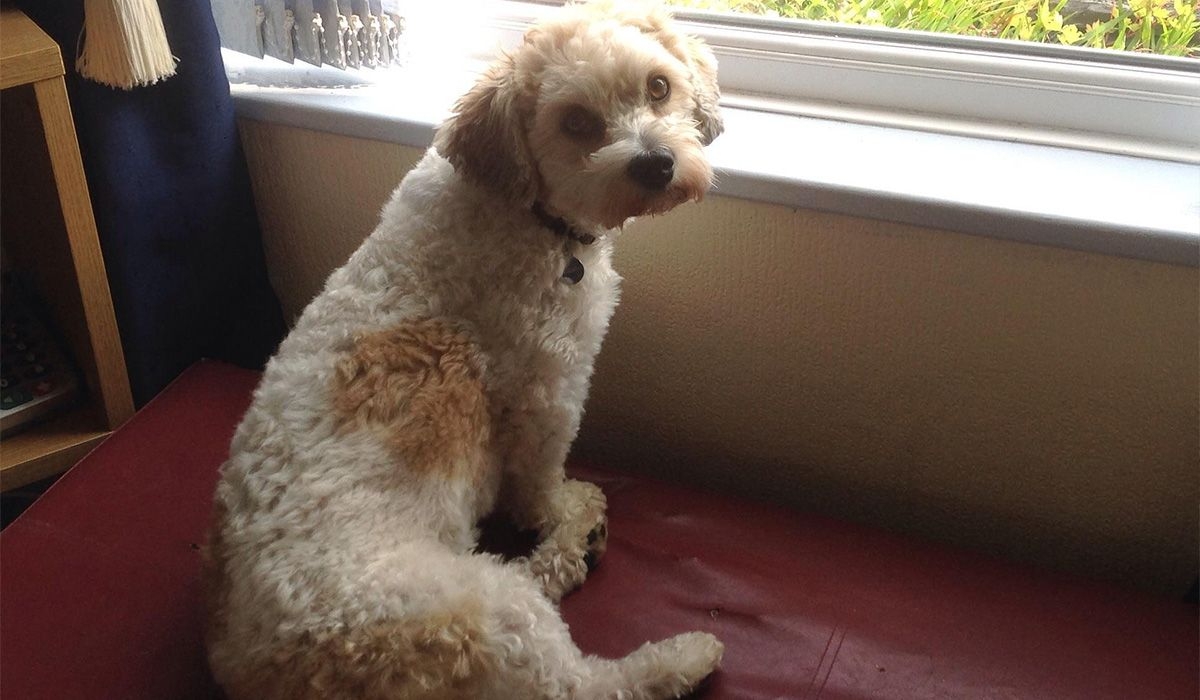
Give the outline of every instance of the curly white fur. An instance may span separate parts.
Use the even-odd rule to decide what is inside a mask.
[[[573,644],[554,602],[580,583],[605,546],[605,496],[592,484],[565,479],[562,466],[579,424],[593,364],[618,297],[619,278],[610,265],[613,230],[631,216],[659,212],[704,194],[712,175],[700,148],[720,132],[713,58],[700,43],[674,33],[663,12],[566,9],[559,19],[531,30],[523,47],[501,59],[462,101],[428,153],[394,193],[378,227],[310,305],[272,359],[231,447],[217,491],[205,572],[210,614],[208,645],[212,671],[232,698],[372,697],[587,698],[668,698],[684,694],[716,667],[723,647],[710,634],[692,633],[648,645],[617,661],[584,656]],[[540,543],[530,557],[510,562],[475,552],[478,521],[498,507],[540,533]],[[663,187],[641,186],[628,175],[628,160],[652,149],[670,149],[675,171]],[[589,246],[555,234],[530,211],[534,202],[598,239]],[[566,110],[584,111],[599,127],[584,135],[565,127]],[[571,254],[582,262],[586,275],[574,286],[561,279]],[[672,95],[657,101],[645,93],[648,79],[669,79]]]

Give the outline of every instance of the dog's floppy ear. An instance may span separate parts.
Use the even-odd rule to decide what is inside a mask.
[[[717,62],[711,49],[701,40],[691,37],[686,37],[684,47],[693,73],[695,108],[695,117],[698,123],[704,145],[708,145],[723,132],[724,127],[719,108],[720,95],[717,80]]]
[[[515,65],[511,56],[505,56],[490,67],[478,81],[456,104],[453,115],[442,124],[435,137],[434,144],[438,151],[451,162],[457,171],[470,181],[498,192],[524,206],[531,205],[537,196],[537,173],[527,145],[524,122],[520,108],[521,92],[515,81]]]

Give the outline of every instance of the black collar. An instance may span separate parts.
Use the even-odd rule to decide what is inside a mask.
[[[584,245],[589,245],[596,240],[596,236],[586,233],[580,232],[573,227],[560,217],[554,217],[546,212],[540,201],[535,201],[530,210],[543,226],[560,236],[568,238]]]

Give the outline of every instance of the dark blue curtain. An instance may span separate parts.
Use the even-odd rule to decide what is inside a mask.
[[[66,80],[135,400],[140,406],[198,357],[213,357],[252,367],[261,365],[286,331],[278,303],[267,281],[259,227],[210,5],[206,0],[171,1],[159,3],[171,49],[179,61],[177,74],[159,84],[127,91],[109,88],[79,77],[72,67],[83,18],[82,0],[24,0],[17,4],[60,45],[67,71]]]

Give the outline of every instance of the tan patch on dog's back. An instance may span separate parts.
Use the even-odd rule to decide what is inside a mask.
[[[480,477],[480,458],[490,437],[490,419],[484,387],[484,361],[477,345],[468,334],[444,319],[417,319],[384,331],[356,336],[350,354],[338,363],[334,388],[334,408],[345,430],[383,429],[386,443],[412,471],[475,478]]]
[[[333,698],[364,699],[426,698],[433,700],[464,700],[478,696],[497,662],[488,646],[481,610],[477,603],[451,611],[412,620],[379,622],[343,632],[307,633],[275,650],[267,663],[259,667],[246,667],[228,687],[231,699],[290,700],[313,700]]]

